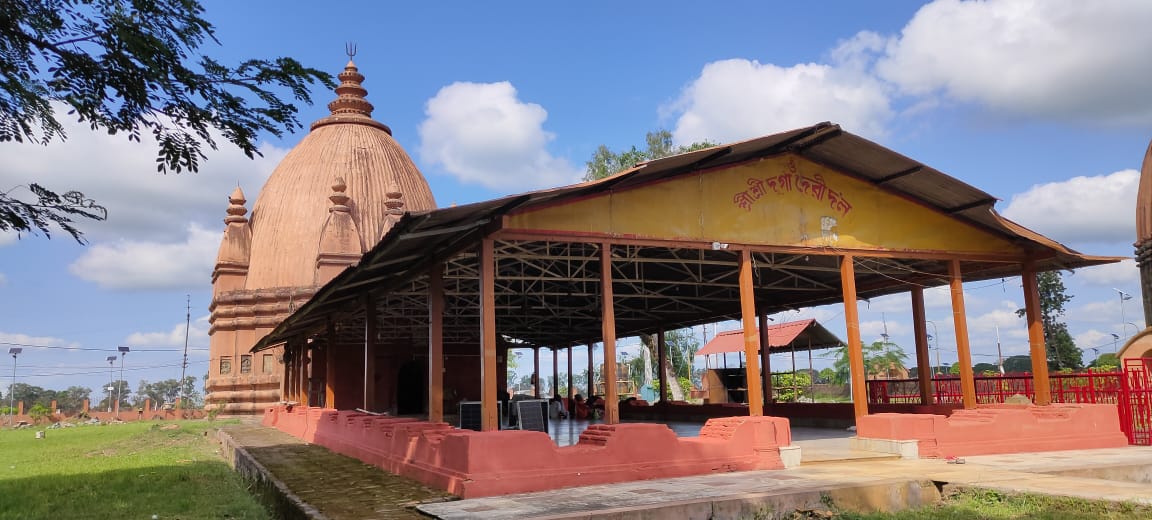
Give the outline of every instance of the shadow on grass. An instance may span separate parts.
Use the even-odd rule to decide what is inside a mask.
[[[0,519],[72,518],[105,519],[151,518],[155,514],[160,519],[264,519],[270,516],[247,492],[240,480],[229,474],[231,470],[224,462],[191,461],[174,465],[145,467],[66,475],[48,475],[0,480]]]

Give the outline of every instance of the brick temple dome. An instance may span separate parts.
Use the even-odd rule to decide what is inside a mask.
[[[364,79],[351,59],[338,76],[337,98],[328,105],[331,114],[313,123],[310,131],[278,165],[260,191],[250,213],[245,206],[247,200],[238,186],[229,197],[222,240],[212,275],[213,291],[210,321],[211,364],[207,386],[210,407],[222,406],[228,414],[258,413],[281,397],[280,351],[252,355],[250,350],[257,340],[315,294],[316,290],[349,266],[355,265],[366,251],[372,248],[405,212],[436,209],[436,205],[428,183],[407,154],[393,138],[389,127],[371,117],[373,109],[361,84]]]
[[[332,115],[313,123],[311,132],[284,158],[271,175],[256,200],[251,216],[252,234],[251,253],[246,289],[317,285],[314,273],[323,230],[333,205],[329,198],[336,178],[342,178],[346,186],[347,206],[359,242],[351,244],[359,255],[377,243],[393,222],[389,217],[397,203],[406,211],[435,209],[436,205],[428,184],[407,153],[393,138],[388,127],[371,118],[372,106],[364,97],[366,93],[359,83],[363,78],[351,60],[339,77],[342,82],[336,90],[339,97],[329,105]]]

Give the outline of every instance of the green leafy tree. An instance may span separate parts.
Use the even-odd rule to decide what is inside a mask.
[[[1064,305],[1073,299],[1067,293],[1059,271],[1050,271],[1037,274],[1037,281],[1040,304],[1040,313],[1044,331],[1044,337],[1049,366],[1051,370],[1083,368],[1082,352],[1076,345],[1062,318],[1064,314]],[[1022,317],[1026,315],[1026,309],[1017,309],[1016,314]]]
[[[816,382],[822,384],[828,384],[836,382],[837,376],[836,370],[832,368],[825,368],[820,370]]]
[[[173,404],[177,398],[185,397],[190,402],[186,403],[193,407],[199,404],[201,397],[195,386],[197,382],[195,376],[186,376],[183,385],[175,378],[150,383],[146,380],[141,380],[132,401],[134,406],[142,407],[147,399],[151,399],[153,407],[159,407],[166,403]]]
[[[903,362],[907,360],[907,355],[902,348],[892,342],[876,341],[871,344],[862,344],[865,373],[865,378],[890,377],[896,377],[905,373],[906,369]],[[838,384],[846,384],[850,378],[850,362],[846,345],[836,350],[836,357],[832,369],[834,374],[833,381]]]
[[[803,372],[796,372],[795,374],[788,372],[786,373],[773,373],[771,377],[773,389],[773,398],[775,402],[796,402],[804,395],[812,383],[811,374]]]
[[[90,398],[92,391],[90,388],[78,386],[70,386],[65,390],[57,392],[56,397],[58,404],[58,408],[66,412],[80,412],[83,408],[83,401]]]
[[[62,106],[70,117],[96,130],[125,135],[132,141],[140,141],[143,134],[150,133],[158,144],[157,171],[197,171],[206,146],[217,149],[216,132],[251,158],[259,154],[256,138],[264,132],[277,136],[300,128],[296,109],[281,92],[300,102],[311,103],[309,87],[317,82],[334,85],[329,74],[305,67],[292,58],[248,59],[230,66],[207,55],[205,43],[219,44],[198,0],[4,0],[0,5],[0,141],[44,143],[67,138],[57,112]],[[72,218],[103,220],[108,212],[76,190],[60,195],[39,184],[27,185],[31,200],[22,199],[26,194],[12,190],[0,194],[0,230],[49,233],[53,223],[82,243],[82,233],[72,225]]]
[[[26,410],[37,404],[48,407],[51,401],[57,397],[55,391],[24,383],[16,383],[10,387],[11,396],[16,403],[23,402]]]
[[[1004,359],[1004,368],[1006,373],[1031,373],[1032,368],[1030,355],[1016,355]]]
[[[1104,353],[1095,358],[1088,366],[1094,369],[1098,369],[1102,370],[1109,369],[1117,369],[1121,366],[1121,362],[1117,355],[1113,353]]]
[[[32,419],[34,423],[38,424],[48,419],[53,413],[50,408],[40,403],[35,403],[27,412]]]
[[[127,410],[131,405],[130,399],[131,395],[131,389],[129,383],[123,380],[117,380],[105,385],[102,389],[103,393],[103,397],[98,405],[94,407],[97,411],[105,411],[109,409],[109,402],[115,403],[117,395],[119,395],[119,401],[121,410]],[[110,393],[107,389],[110,386],[112,389]]]

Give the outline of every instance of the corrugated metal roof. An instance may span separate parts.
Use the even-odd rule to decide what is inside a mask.
[[[993,210],[996,199],[989,194],[880,145],[839,129],[838,125],[823,123],[805,128],[646,162],[608,178],[454,207],[405,214],[393,228],[362,258],[359,265],[346,270],[317,292],[314,297],[257,344],[257,349],[280,342],[323,321],[328,313],[356,306],[356,296],[369,286],[375,291],[386,291],[425,273],[428,266],[476,246],[482,237],[497,229],[502,216],[514,211],[638,185],[701,169],[716,168],[784,153],[793,153],[869,182],[881,189],[917,202],[1005,237],[1031,255],[1038,270],[1066,269],[1115,262],[1122,258],[1084,255],[1002,217]],[[1016,265],[986,263],[965,267],[965,280],[987,279],[1020,274]],[[861,298],[907,290],[906,285],[894,280],[884,287],[860,288]]]
[[[812,350],[826,348],[838,347],[844,344],[841,340],[813,319],[807,319],[770,325],[767,329],[768,342],[770,347],[770,351]],[[742,330],[721,331],[703,347],[696,352],[696,356],[737,352],[744,352],[744,339]]]

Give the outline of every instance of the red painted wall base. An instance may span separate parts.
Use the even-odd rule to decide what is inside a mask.
[[[1119,447],[1129,444],[1120,427],[1117,406],[1107,404],[1054,404],[1047,406],[991,404],[968,410],[955,410],[951,416],[885,413],[864,416],[857,420],[857,435],[862,438],[919,441],[919,456],[925,458]]]
[[[709,420],[697,438],[679,438],[666,425],[639,423],[589,426],[575,446],[559,447],[545,433],[530,431],[477,432],[456,429],[447,424],[316,408],[278,406],[266,409],[262,424],[395,473],[467,498],[546,490],[577,486],[736,471],[784,468],[778,448],[792,444],[788,419],[773,417],[728,417]]]

